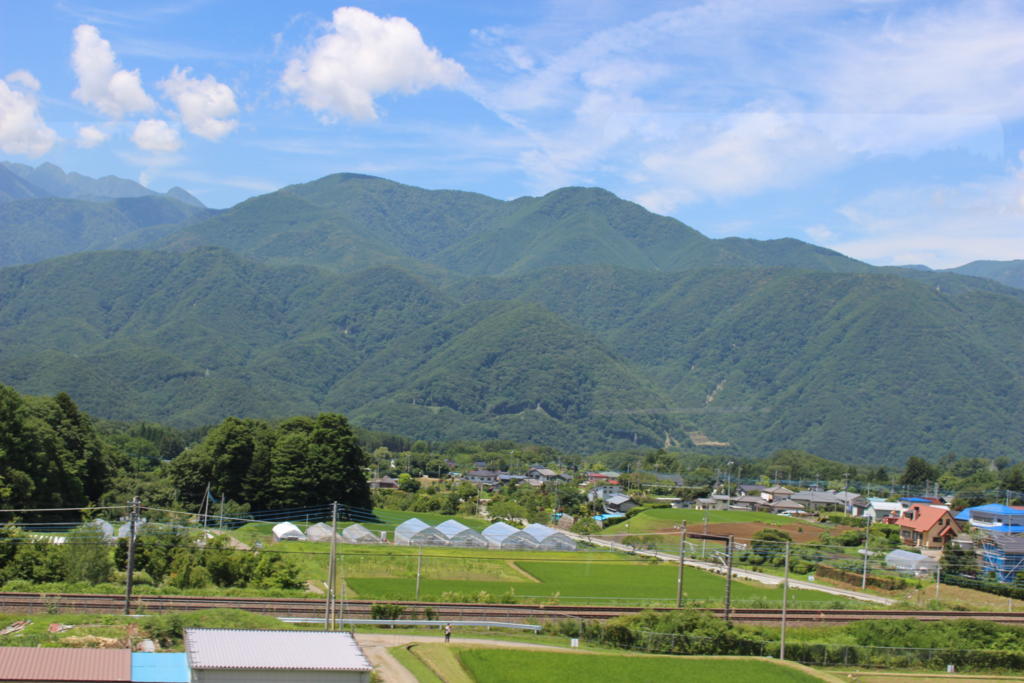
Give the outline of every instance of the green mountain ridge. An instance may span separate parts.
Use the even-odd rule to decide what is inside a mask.
[[[211,423],[233,414],[268,418],[341,409],[360,425],[425,438],[509,438],[583,451],[638,445],[689,444],[687,434],[699,432],[751,455],[794,446],[840,460],[892,464],[913,455],[974,454],[1017,456],[1024,445],[1024,427],[1015,418],[1024,408],[1024,295],[976,278],[934,273],[923,283],[892,273],[827,273],[779,268],[723,268],[656,274],[607,266],[566,266],[515,277],[478,277],[444,281],[386,266],[343,275],[301,266],[272,266],[243,259],[221,249],[205,248],[190,252],[98,252],[0,270],[0,380],[21,391],[43,395],[65,390],[96,416],[161,421],[181,426]]]

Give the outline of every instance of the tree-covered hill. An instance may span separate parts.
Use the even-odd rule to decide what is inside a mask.
[[[887,271],[832,273],[780,268],[720,268],[667,273],[581,265],[539,270],[516,277],[477,277],[441,280],[387,266],[342,275],[307,267],[262,265],[216,248],[186,252],[106,252],[85,254],[0,270],[0,379],[21,391],[44,395],[66,390],[88,411],[102,417],[154,420],[179,425],[209,424],[230,415],[270,418],[342,410],[359,425],[428,439],[508,438],[584,451],[670,442],[688,446],[700,434],[750,455],[797,447],[838,460],[896,464],[913,455],[1019,455],[1024,440],[1024,296],[988,281],[932,272],[921,282]]]
[[[969,263],[950,270],[953,272],[991,279],[1008,286],[1024,290],[1024,260],[999,261],[983,260]]]
[[[206,216],[213,212],[166,197],[153,195],[100,201],[46,197],[23,198],[0,202],[0,266],[37,262],[48,258],[87,251],[110,249],[138,232],[181,225]]]
[[[447,272],[465,275],[516,275],[555,266],[605,264],[646,271],[675,271],[716,266],[788,266],[839,272],[870,270],[869,266],[832,251],[794,240],[761,241],[732,239],[712,240],[675,219],[650,213],[638,205],[597,188],[564,188],[540,197],[525,197],[506,202],[473,193],[415,188],[376,177],[351,174],[338,174],[250,199],[210,219],[190,225],[160,241],[141,241],[132,246],[159,246],[181,249],[215,245],[269,263],[316,265],[347,273],[373,265],[396,265],[426,273]]]

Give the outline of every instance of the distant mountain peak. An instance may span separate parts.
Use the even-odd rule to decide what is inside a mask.
[[[164,194],[169,197],[190,205],[201,208],[205,208],[204,204],[190,193],[179,186],[174,186]]]

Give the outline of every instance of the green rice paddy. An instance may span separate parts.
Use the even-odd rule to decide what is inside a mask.
[[[459,648],[458,660],[477,683],[510,683],[522,681],[562,683],[568,676],[577,681],[604,681],[608,680],[641,681],[756,681],[760,683],[784,683],[821,681],[819,677],[800,669],[764,660],[685,657],[631,656],[496,649]]]

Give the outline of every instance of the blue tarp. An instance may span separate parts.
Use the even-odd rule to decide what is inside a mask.
[[[132,682],[149,683],[189,683],[191,676],[186,653],[131,653],[131,678]]]
[[[593,519],[600,522],[609,519],[613,519],[622,518],[626,516],[624,513],[604,513],[606,514],[597,515],[593,516]]]

